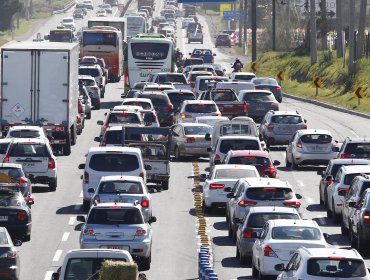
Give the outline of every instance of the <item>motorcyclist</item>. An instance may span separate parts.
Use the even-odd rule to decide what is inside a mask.
[[[240,72],[243,67],[244,67],[241,61],[237,58],[236,59],[232,67],[233,69],[234,67],[234,71],[232,72]]]
[[[176,63],[181,62],[183,57],[183,55],[179,48],[178,47],[175,54],[176,62]]]

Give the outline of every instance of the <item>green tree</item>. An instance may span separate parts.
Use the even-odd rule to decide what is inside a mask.
[[[1,0],[0,3],[0,30],[2,31],[9,30],[11,26],[12,18],[12,17],[16,12],[20,10],[21,6],[21,3],[17,0]]]

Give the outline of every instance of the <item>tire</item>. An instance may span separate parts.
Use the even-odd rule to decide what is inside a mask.
[[[290,167],[293,165],[288,161],[287,157],[287,153],[285,159],[286,167]]]
[[[345,226],[343,220],[341,223],[341,234],[344,236],[348,236],[349,231],[348,230]]]
[[[168,190],[169,188],[169,181],[162,181],[162,189],[164,190]]]
[[[54,181],[49,183],[49,191],[55,191],[57,187],[57,176]]]
[[[236,246],[236,258],[239,259],[240,259],[240,253],[239,248],[240,247]]]
[[[71,129],[71,144],[72,146],[76,144],[77,142],[77,136],[76,125],[75,123]]]
[[[86,200],[83,200],[83,209],[84,211],[88,211],[90,208],[90,201]]]
[[[188,44],[192,43],[190,42],[192,41],[188,40]]]
[[[26,235],[22,238],[23,240],[21,241],[25,242],[29,242],[31,239],[31,235],[29,234],[30,235]]]
[[[296,163],[295,162],[293,157],[292,159],[292,169],[297,170],[299,169],[299,165]]]
[[[71,141],[70,137],[72,136],[68,135],[66,144],[64,145],[63,146],[63,155],[66,156],[70,155],[71,153]]]
[[[145,271],[150,270],[151,256],[147,258],[143,258],[140,262],[140,269],[141,271]]]
[[[81,135],[82,131],[82,129],[80,125],[76,132],[78,134],[76,135]]]
[[[86,119],[91,119],[91,111],[87,114],[86,115]]]
[[[104,98],[104,96],[105,92],[101,91],[100,96],[100,98]],[[100,107],[99,108],[100,110]]]
[[[100,110],[101,106],[99,102],[99,106],[98,104],[95,108],[94,106],[95,110]]]
[[[208,214],[212,212],[212,207],[208,207],[205,202],[204,199],[202,205],[202,206],[204,214]]]
[[[320,205],[324,205],[324,202],[322,197],[320,187],[319,190],[319,201]]]
[[[258,270],[256,269],[254,264],[252,262],[252,277],[257,278],[258,276]]]
[[[333,206],[332,215],[332,220],[334,224],[338,224],[340,221],[340,215],[336,214],[335,208],[334,201],[332,201],[332,208]]]
[[[230,223],[230,219],[229,217],[228,230],[228,235],[229,237],[233,237],[233,231]]]
[[[366,253],[368,246],[361,238],[359,233],[359,229],[357,229],[357,234],[356,243],[356,247],[355,245],[356,249],[361,253],[359,254],[366,255]]]
[[[324,206],[326,210],[328,207],[327,195],[327,191],[325,188],[324,193]]]
[[[333,213],[328,204],[327,207],[327,212],[326,210],[327,214],[327,218],[332,218]]]
[[[349,235],[350,243],[351,247],[355,248],[356,246],[356,239],[353,237],[355,237],[353,231],[351,230],[349,230]]]
[[[239,250],[239,260],[241,265],[247,265],[251,263],[251,258],[249,257],[243,256],[243,255]]]
[[[258,278],[256,279],[260,280],[264,280],[267,279],[267,276],[263,275],[259,269],[258,272]]]

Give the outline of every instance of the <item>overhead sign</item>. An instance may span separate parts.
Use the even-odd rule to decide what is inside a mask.
[[[310,12],[310,1],[304,0],[296,0],[295,3],[295,7],[301,15],[303,17],[307,17],[309,12]],[[327,17],[330,18],[336,18],[336,4],[337,0],[326,0],[326,7]],[[321,10],[320,6],[321,4],[321,0],[315,0],[315,6],[316,12],[322,11]],[[305,5],[308,3],[308,6]]]
[[[224,11],[226,10],[230,11],[228,10],[232,10],[232,5],[234,4],[228,3],[221,3],[219,8],[220,10],[220,15],[223,16]]]
[[[284,72],[285,71],[280,71],[276,74],[278,75],[276,76],[279,81],[284,81],[284,75],[285,77]]]
[[[319,77],[314,77],[313,80],[313,87],[318,88],[322,88],[323,86],[323,82],[321,78]]]
[[[356,86],[354,89],[354,93],[356,98],[360,99],[364,98],[364,88],[362,87]]]
[[[240,20],[240,12],[238,11],[231,11],[225,10],[223,13],[223,19],[226,20]]]
[[[235,0],[177,0],[178,3],[198,3],[202,2],[205,3],[203,2],[212,3],[218,3],[231,2],[235,2]]]
[[[252,62],[251,67],[251,68],[253,72],[257,72],[259,67],[258,63],[256,62]]]

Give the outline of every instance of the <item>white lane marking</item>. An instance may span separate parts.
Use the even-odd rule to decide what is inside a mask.
[[[310,197],[306,197],[305,199],[309,205],[314,204],[314,200]]]
[[[70,225],[74,225],[75,221],[76,221],[76,217],[70,217],[68,225],[69,224]]]
[[[351,130],[350,131],[354,136],[359,137],[359,136],[355,131]]]
[[[44,280],[50,280],[52,276],[52,273],[53,275],[54,271],[47,271],[45,274]]]
[[[286,153],[285,152],[281,152],[281,154],[284,160],[285,160],[286,156]]]
[[[83,196],[83,191],[81,190],[79,197],[82,198]]]
[[[62,242],[66,242],[67,241],[70,234],[70,232],[64,232],[64,233],[61,240]]]
[[[185,29],[183,29],[182,32],[182,45],[183,51],[184,57],[186,52],[185,47]]]
[[[300,187],[304,187],[304,185],[303,181],[297,180],[297,182]]]
[[[75,212],[76,211],[80,210],[81,206],[81,204],[76,204],[74,207]]]
[[[326,221],[324,217],[321,215],[317,215],[318,221],[319,219],[319,224],[322,225],[326,225]]]
[[[55,262],[59,261],[60,258],[62,254],[63,250],[56,250],[55,254],[53,258],[53,262]]]

